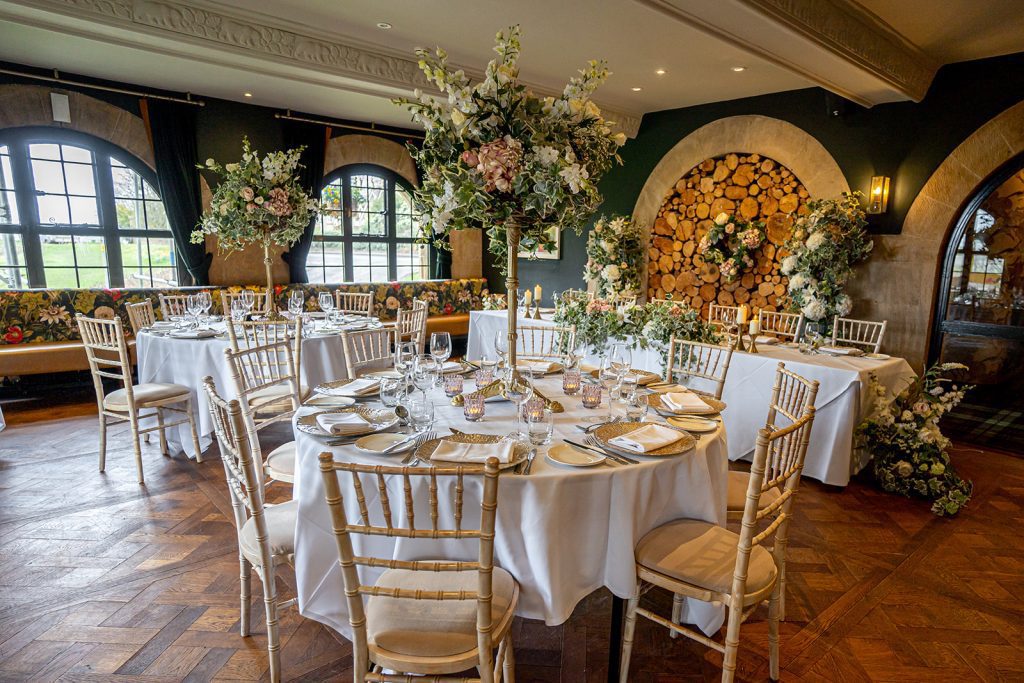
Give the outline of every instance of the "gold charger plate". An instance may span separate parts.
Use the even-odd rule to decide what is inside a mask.
[[[414,456],[424,461],[431,461],[431,455],[440,443],[445,440],[460,443],[484,444],[500,442],[504,437],[496,435],[475,434],[467,433],[458,433],[449,435],[443,438],[432,439],[425,442],[416,449]],[[512,460],[506,464],[499,464],[499,469],[507,469],[518,465],[527,458],[530,448],[524,444],[518,443],[515,447]],[[435,464],[439,466],[449,466],[454,467],[460,465],[457,463],[438,460]],[[463,466],[483,469],[483,465],[470,463]]]
[[[564,367],[563,364],[556,362],[551,362],[548,369],[542,372],[534,371],[534,374],[544,376],[555,374],[564,371]],[[517,370],[524,371],[529,367],[524,363],[517,363]]]
[[[352,406],[328,410],[324,410],[299,416],[296,420],[296,427],[299,431],[319,437],[336,438],[342,438],[358,436],[380,432],[392,427],[398,423],[398,419],[392,410],[384,409],[373,409],[362,406]],[[365,431],[342,434],[331,434],[322,429],[315,419],[319,414],[347,413],[351,412],[357,413],[370,423],[369,428]]]
[[[662,393],[653,393],[648,396],[648,402],[651,408],[663,416],[700,415],[711,415],[719,413],[726,408],[726,404],[723,402],[714,398],[695,393],[707,406],[705,410],[695,409],[678,412],[669,408],[662,403]]]
[[[631,422],[615,422],[602,425],[591,433],[605,448],[621,455],[632,456],[640,455],[654,457],[662,457],[680,455],[694,448],[697,442],[695,438],[688,432],[669,426],[680,434],[680,439],[673,443],[654,450],[643,453],[622,448],[610,443],[611,439],[634,431],[651,423]]]
[[[343,388],[354,381],[354,379],[341,379],[321,383],[313,388],[315,393],[330,396],[345,396],[356,399],[362,399],[376,397],[379,393],[379,384],[371,389],[366,389],[364,392],[356,394],[352,393],[340,393]]]
[[[627,374],[637,377],[637,382],[639,386],[646,386],[652,383],[657,382],[662,380],[662,377],[656,373],[636,368],[631,368]],[[599,378],[600,372],[600,368],[589,371],[589,375],[595,378]]]

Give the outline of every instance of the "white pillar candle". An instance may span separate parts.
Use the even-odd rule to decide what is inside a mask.
[[[541,285],[537,284],[534,289],[534,299],[539,303],[542,298],[542,289]]]
[[[533,294],[530,290],[526,290],[524,294],[524,305],[528,306],[532,305],[533,299]]]

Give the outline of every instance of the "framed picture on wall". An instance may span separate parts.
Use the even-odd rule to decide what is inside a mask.
[[[519,258],[530,258],[531,256],[538,259],[555,260],[560,259],[561,245],[561,231],[558,226],[553,226],[547,231],[555,245],[549,250],[542,247],[537,250],[535,254],[532,254],[528,251],[521,250],[519,254]]]

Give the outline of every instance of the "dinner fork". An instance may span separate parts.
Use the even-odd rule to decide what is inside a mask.
[[[607,448],[592,435],[588,435],[585,439],[585,442],[590,446],[598,450],[599,450],[607,456],[623,464],[637,464],[640,462],[633,459],[619,454],[612,451]]]
[[[421,445],[429,441],[437,438],[436,432],[431,431],[423,434],[418,438],[412,451],[408,456],[401,461],[401,465],[406,466],[416,466],[422,461],[415,455]]]

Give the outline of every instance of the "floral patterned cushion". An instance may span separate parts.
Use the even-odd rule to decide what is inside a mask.
[[[126,329],[130,330],[125,304],[152,300],[155,309],[159,311],[159,294],[179,294],[208,289],[219,308],[220,290],[239,291],[244,287],[224,287],[161,289],[62,289],[0,290],[0,345],[65,342],[80,341],[74,319],[77,312],[92,317],[111,319],[116,315],[121,317]],[[341,290],[374,293],[375,312],[382,319],[394,319],[399,308],[409,308],[411,300],[420,299],[429,302],[429,316],[464,314],[481,308],[487,282],[483,279],[460,279],[381,283],[361,283],[321,285],[305,284],[278,285],[274,289],[279,308],[286,309],[290,292],[297,289],[306,293],[306,309],[317,311],[317,292]]]

